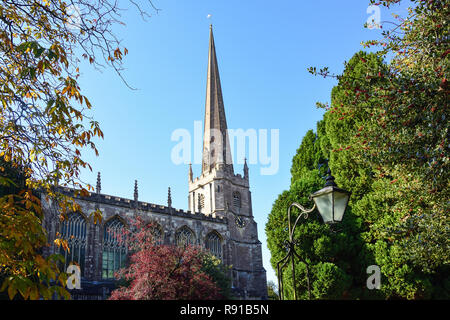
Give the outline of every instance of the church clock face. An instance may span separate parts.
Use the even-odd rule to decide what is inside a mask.
[[[246,220],[242,217],[236,215],[235,218],[235,222],[236,226],[240,228],[244,228],[246,225]]]

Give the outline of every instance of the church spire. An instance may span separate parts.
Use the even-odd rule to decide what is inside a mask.
[[[134,191],[134,201],[137,202],[138,200],[138,184],[137,180],[135,180]]]
[[[97,179],[96,189],[96,193],[99,194],[101,191],[101,177],[100,172],[98,172]]]
[[[204,133],[203,150],[202,173],[207,172],[214,168],[218,164],[233,173],[233,168],[231,154],[229,139],[227,133],[227,125],[222,94],[218,65],[213,34],[212,25],[210,25],[210,31],[207,76],[205,111]]]
[[[192,182],[193,180],[193,176],[192,165],[193,164],[189,163],[189,171],[188,176],[189,182]]]
[[[244,175],[244,179],[248,180],[249,179],[249,175],[248,166],[246,160],[248,159],[244,158],[244,169],[243,167]]]
[[[172,188],[168,187],[168,207],[171,208],[172,206],[172,200],[171,193],[171,189]]]

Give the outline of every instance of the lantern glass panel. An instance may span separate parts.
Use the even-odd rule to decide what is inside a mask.
[[[328,193],[324,193],[313,197],[313,199],[321,216],[322,216],[323,220],[325,223],[329,223],[333,221],[332,202],[332,194],[333,193],[329,192]]]
[[[349,198],[349,194],[345,192],[337,191],[333,191],[334,197],[334,213],[333,222],[340,222],[342,219],[348,203]]]
[[[333,186],[328,186],[311,195],[319,212],[323,219],[324,223],[335,223],[341,221],[346,208],[348,203],[350,193],[346,191]]]

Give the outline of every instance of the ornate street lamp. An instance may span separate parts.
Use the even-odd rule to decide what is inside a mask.
[[[331,169],[328,169],[325,187],[318,191],[314,193],[310,196],[313,200],[319,212],[323,219],[324,223],[333,224],[341,221],[344,213],[346,209],[349,199],[351,193],[343,189],[338,188],[331,173]]]
[[[283,301],[283,285],[282,270],[291,259],[294,294],[294,299],[297,300],[296,292],[295,267],[294,257],[297,257],[298,259],[306,264],[306,274],[309,300],[311,297],[309,275],[309,269],[307,264],[297,253],[294,246],[299,243],[293,237],[296,226],[301,217],[307,219],[310,212],[317,208],[324,222],[328,224],[334,224],[340,222],[346,209],[349,199],[351,193],[345,190],[338,188],[331,173],[331,169],[328,169],[325,187],[309,196],[314,200],[314,206],[310,209],[306,209],[300,204],[295,202],[290,205],[287,211],[288,219],[289,240],[285,241],[285,244],[288,250],[287,255],[277,263],[279,299]],[[292,228],[291,227],[291,221],[290,212],[292,207],[294,206],[302,211],[296,219]]]

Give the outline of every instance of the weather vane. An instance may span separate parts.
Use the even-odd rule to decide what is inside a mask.
[[[207,14],[207,19],[211,19],[212,20],[212,14]],[[212,22],[211,20],[210,28],[212,26]]]

